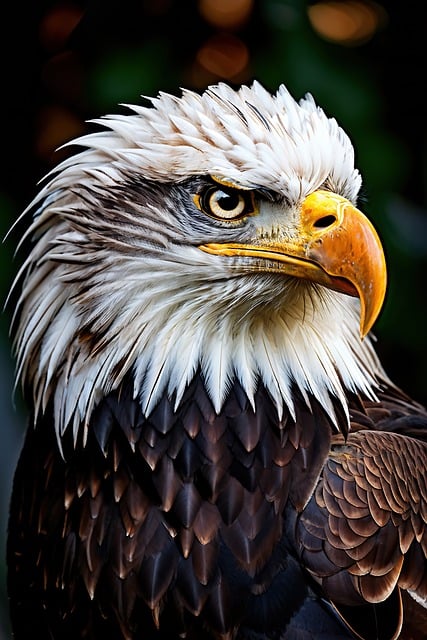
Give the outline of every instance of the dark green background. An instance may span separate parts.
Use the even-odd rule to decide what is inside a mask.
[[[255,77],[273,92],[284,82],[297,99],[310,91],[318,103],[344,127],[354,142],[358,166],[364,177],[362,209],[371,217],[383,240],[389,267],[389,286],[385,306],[373,332],[378,336],[378,350],[391,378],[417,399],[427,404],[427,376],[425,366],[427,351],[425,270],[427,262],[426,159],[426,130],[427,110],[425,100],[427,33],[422,2],[380,2],[385,11],[383,24],[369,40],[352,46],[327,42],[314,32],[306,11],[311,4],[300,0],[257,0],[246,24],[228,34],[244,43],[249,51],[249,65],[231,82],[250,82]],[[59,157],[53,156],[49,146],[82,132],[87,119],[118,110],[119,102],[137,102],[141,94],[152,95],[161,90],[179,93],[179,86],[203,90],[203,82],[216,82],[221,76],[200,76],[197,83],[192,72],[199,47],[220,32],[200,15],[197,2],[182,0],[121,1],[117,2],[37,2],[9,5],[9,19],[2,18],[1,128],[2,160],[0,192],[0,233],[1,237],[37,191],[36,183]],[[25,420],[18,392],[12,400],[13,370],[8,333],[11,309],[7,308],[0,319],[1,432],[0,463],[0,540],[3,550],[8,496]],[[84,16],[68,40],[47,46],[41,30],[52,10],[67,5]],[[23,229],[19,228],[1,247],[0,296],[2,305],[21,257],[13,258],[14,247]],[[0,555],[0,639],[9,638],[4,590],[4,551]],[[48,129],[53,128],[52,137],[45,136]]]

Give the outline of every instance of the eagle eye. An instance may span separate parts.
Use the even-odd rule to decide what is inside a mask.
[[[221,186],[212,185],[199,194],[195,195],[194,200],[197,207],[209,216],[219,220],[230,221],[240,220],[246,216],[252,214],[255,210],[254,197],[251,191],[242,190]]]

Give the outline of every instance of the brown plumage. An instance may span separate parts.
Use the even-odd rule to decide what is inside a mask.
[[[377,233],[354,205],[360,185],[349,138],[307,98],[297,105],[283,87],[273,98],[256,83],[235,92],[221,84],[198,96],[187,91],[181,99],[161,95],[150,108],[134,107],[134,114],[109,119],[107,131],[83,138],[84,152],[63,162],[34,202],[33,247],[15,286],[22,287],[14,327],[19,371],[31,419],[15,476],[9,522],[7,578],[15,640],[36,636],[55,639],[205,640],[420,640],[427,637],[427,411],[394,386],[381,367],[368,334],[380,310],[385,292],[385,262]]]

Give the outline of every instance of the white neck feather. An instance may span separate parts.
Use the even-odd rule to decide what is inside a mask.
[[[200,369],[215,409],[219,413],[234,378],[238,380],[253,404],[258,380],[267,388],[281,417],[284,405],[294,415],[291,387],[296,384],[309,406],[309,395],[316,396],[336,424],[333,399],[338,400],[346,412],[345,393],[357,391],[373,399],[380,380],[386,379],[369,338],[361,341],[358,334],[359,301],[340,294],[302,282],[289,286],[283,276],[269,273],[246,275],[232,271],[225,261],[221,271],[216,264],[213,277],[212,260],[219,260],[195,248],[176,249],[169,261],[146,257],[137,261],[134,256],[116,260],[100,277],[95,268],[93,275],[76,286],[82,266],[56,265],[54,284],[49,288],[43,287],[45,273],[53,267],[49,260],[30,275],[23,294],[23,318],[30,318],[18,333],[19,375],[30,379],[33,388],[36,412],[44,411],[49,400],[54,399],[55,425],[59,440],[70,424],[76,439],[81,425],[86,429],[92,412],[100,398],[119,386],[128,371],[133,372],[135,397],[139,397],[144,414],[149,414],[165,391],[174,398],[177,406],[196,371]]]

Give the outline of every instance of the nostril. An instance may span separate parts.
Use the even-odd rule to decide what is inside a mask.
[[[330,226],[334,223],[336,222],[337,218],[333,215],[327,215],[318,219],[313,225],[316,228],[325,228]]]

